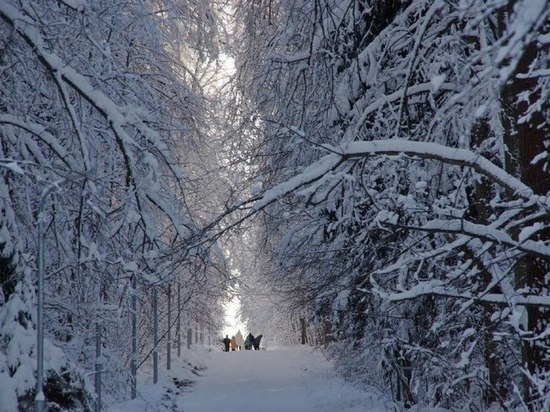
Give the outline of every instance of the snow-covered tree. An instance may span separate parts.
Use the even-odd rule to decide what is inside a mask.
[[[76,372],[62,373],[66,363],[46,363],[47,374],[57,374],[68,382],[45,381],[48,406],[58,401],[47,392],[58,385],[75,390],[65,398],[77,398],[82,406],[90,400],[90,388],[79,381],[78,370],[91,371],[99,361],[112,397],[127,396],[130,369],[128,365],[131,343],[129,323],[134,312],[131,299],[137,295],[142,321],[150,311],[149,290],[154,285],[165,288],[167,284],[185,283],[186,309],[192,306],[191,294],[196,307],[220,304],[220,282],[214,281],[212,291],[204,282],[214,258],[206,247],[192,247],[199,232],[199,215],[190,210],[188,199],[197,185],[184,163],[200,141],[206,108],[201,82],[194,67],[217,55],[215,14],[212,2],[187,0],[133,1],[45,1],[11,0],[0,3],[0,174],[2,262],[14,269],[2,270],[0,369],[2,376],[2,398],[22,406],[26,396],[33,395],[35,380],[29,359],[35,357],[35,346],[28,343],[26,335],[34,333],[36,319],[33,286],[36,276],[36,219],[41,219],[45,226],[46,320],[47,347],[57,348]],[[146,327],[142,327],[142,348],[152,343]],[[95,359],[95,345],[99,338],[104,357]]]
[[[239,89],[251,133],[261,142],[254,154],[265,191],[251,211],[266,210],[262,220],[264,236],[278,246],[273,253],[272,283],[296,304],[309,308],[314,327],[353,359],[383,358],[377,365],[366,364],[354,370],[374,382],[386,381],[386,387],[402,405],[465,406],[478,409],[495,402],[509,408],[524,404],[534,411],[548,406],[548,260],[550,254],[548,232],[548,104],[548,43],[549,9],[547,1],[313,1],[237,1],[243,39],[237,61]],[[341,364],[352,365],[342,356]]]

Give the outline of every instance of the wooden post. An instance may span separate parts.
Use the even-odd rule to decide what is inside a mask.
[[[306,322],[305,318],[301,317],[303,318],[300,318],[301,332],[301,344],[305,344],[308,343],[307,335]]]
[[[157,289],[155,285],[153,288],[153,382],[155,385],[158,381],[158,361],[159,357],[158,350],[158,319],[157,296]]]
[[[167,305],[168,303],[167,324],[168,322],[167,329],[168,327],[167,334],[167,354],[166,358],[167,362],[167,370],[171,370],[171,343],[172,345],[171,338],[171,308],[172,310],[171,303],[171,285],[168,285],[167,292],[168,296]]]

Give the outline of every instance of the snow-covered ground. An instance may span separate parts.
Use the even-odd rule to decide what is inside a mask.
[[[392,410],[391,405],[373,393],[363,392],[353,387],[334,374],[332,366],[321,354],[306,346],[296,346],[257,351],[225,352],[217,350],[207,351],[197,347],[185,360],[176,359],[170,372],[163,371],[161,380],[154,386],[148,378],[139,387],[138,399],[115,405],[108,409],[109,412],[156,411],[208,412],[213,411],[236,412],[350,412],[383,411]],[[188,362],[197,366],[192,368]]]

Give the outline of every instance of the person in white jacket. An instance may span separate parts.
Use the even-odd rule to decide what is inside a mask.
[[[238,350],[242,350],[243,342],[244,344],[244,339],[240,330],[238,330],[235,336],[237,343]]]

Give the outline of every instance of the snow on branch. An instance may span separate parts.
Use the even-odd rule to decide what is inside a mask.
[[[213,235],[204,238],[210,241],[219,238],[224,232],[238,225],[257,213],[272,203],[285,196],[296,191],[300,188],[321,180],[331,171],[337,168],[343,161],[342,157],[338,154],[329,154],[303,170],[300,174],[266,191],[262,194],[246,200],[236,205],[223,214],[219,216],[213,221],[206,225],[204,229],[207,232],[216,227],[228,216],[237,211],[247,210],[247,213],[224,228],[217,228]]]
[[[16,161],[9,159],[0,159],[0,167],[6,168],[13,172],[17,174],[23,175],[24,173],[23,169],[20,167]]]
[[[62,161],[69,166],[70,170],[77,171],[81,169],[81,166],[73,160],[73,158],[60,143],[58,139],[46,130],[45,127],[28,119],[23,120],[15,116],[8,114],[0,114],[0,125],[9,125],[23,130],[35,136],[50,148],[59,158]]]
[[[428,222],[422,226],[410,226],[400,225],[396,223],[385,221],[380,221],[382,223],[419,231],[446,233],[454,233],[463,234],[475,238],[481,239],[515,248],[521,251],[535,254],[544,257],[550,257],[550,248],[542,242],[530,240],[525,240],[521,242],[516,241],[509,235],[505,232],[489,226],[480,224],[473,223],[464,219],[456,219],[454,220],[433,220]]]
[[[387,95],[383,95],[373,102],[368,105],[362,112],[356,123],[356,128],[348,128],[342,140],[346,142],[353,140],[353,135],[357,133],[358,128],[362,126],[370,115],[385,106],[397,101],[402,100],[404,96],[410,97],[418,94],[433,93],[435,89],[434,84],[430,81],[400,89]],[[437,90],[440,91],[459,92],[460,90],[458,86],[452,83],[444,82],[438,85]]]
[[[548,0],[524,0],[521,4],[516,4],[515,13],[510,23],[507,28],[508,36],[507,40],[503,46],[499,49],[494,66],[500,68],[500,77],[502,81],[506,81],[512,72],[513,73],[522,55],[523,48],[537,36],[543,32],[542,27],[546,23],[550,13],[548,5]]]
[[[310,184],[320,179],[329,172],[336,169],[340,164],[348,160],[378,155],[406,155],[426,159],[438,160],[448,164],[471,168],[526,201],[536,203],[547,209],[550,209],[550,197],[536,195],[531,188],[496,165],[481,155],[466,149],[452,148],[436,143],[412,141],[401,139],[392,139],[390,140],[366,141],[352,142],[339,147],[325,146],[332,153],[323,157],[308,167],[301,173],[265,192],[255,203],[253,210],[258,211],[274,201],[293,192],[300,187]]]
[[[125,126],[133,126],[146,138],[153,144],[163,157],[169,157],[169,150],[156,131],[147,126],[141,119],[135,109],[119,106],[101,91],[94,87],[85,76],[81,75],[72,67],[55,54],[48,51],[40,34],[30,21],[15,8],[8,4],[0,3],[0,16],[13,25],[34,50],[40,60],[51,72],[60,77],[103,115],[109,122],[118,139],[119,145],[124,152],[125,156],[130,156],[126,145],[136,145],[123,128]],[[179,170],[172,170],[176,177],[180,175]],[[166,159],[166,163],[171,167],[175,166]]]
[[[530,295],[518,295],[509,297],[503,294],[493,293],[488,293],[475,296],[468,293],[459,293],[447,290],[444,282],[436,280],[421,282],[405,291],[392,293],[384,292],[379,289],[375,282],[376,293],[385,299],[394,302],[416,299],[423,296],[433,295],[457,299],[461,299],[494,304],[508,305],[510,304],[522,306],[539,306],[550,307],[550,296]]]
[[[170,151],[157,132],[146,125],[135,108],[119,106],[100,90],[93,86],[88,79],[77,71],[57,55],[49,51],[39,31],[32,20],[19,12],[17,8],[5,2],[0,2],[0,17],[13,26],[34,51],[40,61],[51,73],[54,78],[61,80],[57,83],[64,94],[64,84],[68,85],[99,112],[108,122],[114,134],[115,140],[124,158],[128,187],[133,187],[140,193],[135,199],[146,229],[151,232],[150,237],[154,231],[148,222],[143,202],[147,195],[156,196],[152,188],[138,182],[138,174],[135,168],[135,162],[132,149],[142,150],[126,130],[128,126],[134,128],[157,149],[159,153],[176,178],[182,175],[175,162],[169,161]],[[45,134],[33,125],[23,124],[17,119],[4,117],[1,121],[25,129],[34,134],[40,134],[42,138],[46,137],[51,148],[61,154],[60,148],[54,139]],[[176,230],[183,236],[183,229],[176,223]],[[159,207],[164,212],[168,211],[166,207]],[[169,214],[170,218],[174,219],[174,214]],[[78,133],[78,124],[74,125]],[[155,205],[160,206],[159,201]],[[141,192],[145,190],[146,194]]]
[[[352,142],[342,147],[339,151],[344,159],[350,159],[377,155],[398,155],[403,154],[411,156],[416,156],[423,159],[432,159],[459,166],[469,167],[523,199],[537,203],[550,209],[550,199],[546,196],[541,196],[534,194],[532,189],[481,155],[466,149],[453,148],[436,143],[412,141],[401,139],[391,139],[393,140],[363,141]]]
[[[260,210],[280,198],[293,192],[299,188],[308,185],[320,179],[332,170],[338,167],[338,165],[342,163],[343,157],[337,154],[330,154],[322,158],[310,166],[304,169],[302,173],[284,182],[265,192],[262,197],[257,200],[253,207],[253,213]]]

